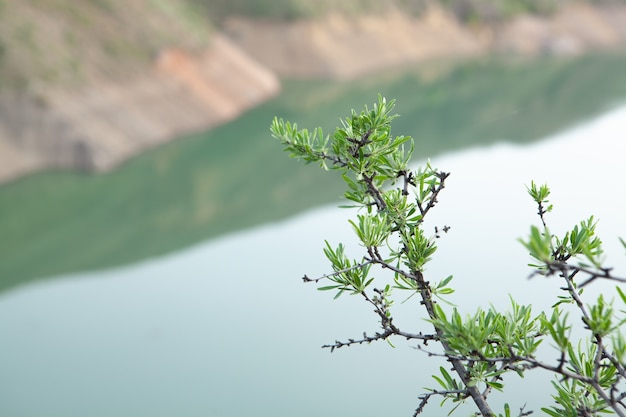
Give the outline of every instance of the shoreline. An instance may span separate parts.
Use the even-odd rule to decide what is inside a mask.
[[[626,6],[594,6],[581,3],[566,6],[552,17],[521,15],[501,25],[473,27],[462,24],[441,8],[434,6],[417,18],[392,9],[386,15],[349,17],[333,13],[321,18],[283,22],[233,17],[224,22],[220,32],[214,32],[206,49],[194,52],[175,47],[162,50],[150,67],[124,79],[99,78],[76,90],[50,88],[18,94],[0,91],[0,186],[34,172],[52,169],[104,172],[114,169],[125,160],[191,133],[204,131],[235,119],[244,112],[279,94],[283,78],[352,80],[396,67],[421,65],[436,78],[437,62],[447,62],[446,67],[478,58],[491,56],[512,56],[529,59],[545,56],[576,56],[591,52],[623,48],[626,43]]]

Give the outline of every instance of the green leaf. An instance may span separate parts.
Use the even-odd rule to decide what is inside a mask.
[[[446,384],[442,379],[435,375],[432,375],[432,378],[436,380],[440,385],[442,388],[447,389],[447,385]]]
[[[504,417],[511,417],[511,412],[510,407],[508,403],[506,403],[504,404],[504,408],[505,414],[504,412]],[[502,414],[499,415],[502,416]]]
[[[329,286],[325,286],[316,288],[320,291],[322,291],[333,290],[341,287],[341,285],[331,285]]]
[[[563,417],[561,413],[559,412],[553,411],[555,410],[548,408],[544,407],[540,409],[545,413],[553,417]]]
[[[529,252],[532,257],[544,263],[549,263],[552,259],[552,253],[551,236],[547,230],[541,231],[537,226],[531,226],[530,236],[527,241],[521,240],[520,241]]]
[[[550,190],[546,184],[539,186],[533,181],[531,181],[531,186],[526,188],[528,192],[535,202],[540,203],[544,203],[548,202],[547,198],[550,194]]]
[[[436,288],[442,288],[446,286],[453,278],[453,275],[449,275],[448,277],[443,280],[438,284]]]
[[[492,381],[486,381],[485,383],[490,387],[495,389],[499,391],[502,391],[504,386],[504,384],[498,382]]]
[[[622,301],[626,304],[626,295],[621,289],[619,286],[617,286],[615,287]]]

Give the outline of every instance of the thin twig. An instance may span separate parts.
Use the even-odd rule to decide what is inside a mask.
[[[305,283],[312,282],[318,282],[324,279],[329,278],[340,275],[347,272],[357,269],[362,268],[367,265],[374,263],[371,259],[363,258],[367,261],[355,265],[329,274],[325,274],[319,277],[314,279],[310,278],[305,274],[302,279]]]

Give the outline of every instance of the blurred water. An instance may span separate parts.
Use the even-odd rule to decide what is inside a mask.
[[[319,345],[377,330],[376,318],[361,300],[347,296],[333,302],[331,294],[317,292],[312,285],[302,285],[300,278],[305,272],[312,277],[328,271],[321,249],[323,241],[353,243],[350,226],[344,221],[352,212],[325,206],[288,220],[224,237],[159,259],[105,272],[76,274],[0,295],[0,330],[3,354],[0,358],[0,415],[16,417],[183,416],[412,416],[423,386],[431,386],[430,372],[441,364],[397,339],[395,350],[383,343],[329,352]],[[452,174],[436,208],[425,227],[452,226],[439,241],[439,249],[426,274],[434,282],[452,273],[457,291],[450,299],[466,311],[488,303],[505,308],[509,293],[538,309],[551,304],[559,284],[545,279],[528,280],[527,256],[516,238],[526,235],[530,223],[537,224],[536,209],[523,187],[532,180],[549,183],[553,190],[554,214],[549,217],[553,231],[560,232],[593,213],[601,220],[597,229],[606,242],[609,264],[625,270],[624,255],[616,236],[626,236],[625,198],[626,108],[621,108],[585,125],[531,146],[499,145],[436,157],[431,164]],[[493,397],[497,404],[506,398],[515,410],[527,403],[536,409],[548,402],[548,375],[537,372],[520,382],[512,380],[512,389],[505,397]],[[417,317],[417,299],[398,307],[398,324],[407,331],[429,330]],[[445,415],[432,404],[426,415]]]
[[[137,157],[110,173],[89,175],[73,172],[44,172],[0,187],[0,292],[48,277],[88,270],[112,268],[167,254],[213,238],[291,216],[309,208],[336,202],[344,184],[340,178],[298,163],[286,157],[268,131],[270,122],[276,115],[297,122],[302,127],[323,126],[328,133],[338,125],[337,117],[376,101],[377,93],[397,100],[396,110],[401,116],[393,122],[393,135],[410,135],[415,138],[420,158],[433,157],[474,146],[492,144],[505,139],[513,143],[531,143],[614,108],[626,98],[626,54],[594,55],[563,59],[549,58],[518,62],[501,59],[468,62],[441,72],[437,77],[425,76],[423,65],[387,71],[350,82],[323,80],[286,80],[280,95],[225,125],[178,140]]]

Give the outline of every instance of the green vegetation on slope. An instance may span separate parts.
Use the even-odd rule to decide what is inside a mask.
[[[374,101],[378,93],[398,99],[397,112],[402,115],[394,124],[395,134],[411,134],[419,148],[416,157],[427,158],[443,152],[502,140],[527,141],[539,138],[603,111],[626,96],[626,80],[621,69],[626,66],[626,56],[598,56],[565,61],[554,60],[516,65],[496,62],[466,64],[429,83],[416,71],[371,77],[348,84],[325,81],[288,81],[279,97],[245,114],[242,118],[207,133],[169,144],[132,160],[115,172],[99,175],[83,175],[72,173],[48,173],[38,174],[0,188],[0,291],[37,278],[87,269],[105,268],[167,253],[216,236],[293,215],[322,201],[335,202],[341,194],[342,183],[333,177],[297,164],[279,153],[269,135],[268,126],[274,116],[301,121],[301,127],[326,126],[327,131],[337,125],[336,115]]]
[[[141,72],[154,62],[160,51],[169,47],[179,47],[192,50],[206,46],[213,24],[219,25],[224,17],[234,15],[265,18],[292,19],[321,16],[332,10],[348,14],[380,13],[392,7],[413,14],[420,14],[430,2],[425,0],[323,0],[312,1],[302,0],[138,0],[131,2],[121,2],[113,0],[30,0],[12,1],[0,0],[0,90],[13,89],[35,91],[43,87],[60,85],[72,87],[90,80],[125,77],[130,72]],[[575,0],[438,0],[440,4],[464,21],[474,23],[499,21],[523,13],[548,13]],[[626,0],[586,0],[593,3],[622,2]]]
[[[22,0],[0,2],[0,89],[36,89],[48,85],[61,85],[73,87],[91,79],[127,76],[129,72],[145,71],[147,67],[152,65],[159,52],[165,48],[175,46],[193,49],[205,46],[209,38],[210,26],[189,0],[141,0],[129,2],[121,2],[113,0]]]
[[[344,0],[340,1],[330,0],[309,1],[305,0],[189,0],[207,12],[217,24],[224,16],[235,15],[242,15],[254,18],[259,17],[266,18],[289,19],[318,17],[332,11],[350,14],[365,14],[380,13],[392,7],[415,15],[422,13],[430,2],[426,0]],[[475,23],[484,22],[491,23],[508,19],[516,15],[527,13],[540,14],[551,14],[560,7],[578,0],[438,0],[433,3],[438,3],[458,17],[461,21]],[[585,0],[594,4],[624,1],[623,0]]]

